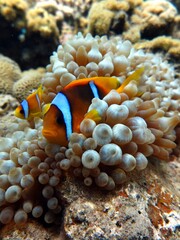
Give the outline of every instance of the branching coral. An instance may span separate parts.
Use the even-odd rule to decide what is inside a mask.
[[[142,3],[141,8],[139,8],[135,9],[135,12],[136,16],[134,16],[134,23],[140,23],[142,20],[143,19],[144,28],[148,27],[149,28],[157,25],[157,26],[161,27],[161,25],[167,24],[173,21],[175,16],[176,16],[177,12],[176,8],[171,4],[168,1],[164,0],[156,1],[152,0],[148,0],[148,1]],[[139,19],[138,17],[139,15]]]
[[[89,33],[85,38],[80,33],[59,47],[50,58],[50,63],[47,67],[47,72],[42,81],[44,91],[43,96],[44,103],[50,103],[57,93],[73,80],[98,76],[116,76],[121,83],[133,72],[140,68],[145,69],[138,85],[132,80],[120,94],[114,90],[110,91],[103,99],[93,99],[89,110],[96,108],[102,119],[101,123],[97,123],[91,119],[84,119],[80,125],[80,132],[71,134],[69,143],[67,147],[50,143],[42,136],[43,119],[35,118],[33,128],[24,120],[16,120],[6,128],[1,131],[0,148],[0,201],[1,207],[0,222],[7,225],[12,219],[17,223],[25,223],[30,214],[36,218],[43,216],[46,223],[56,222],[61,210],[61,202],[56,191],[60,184],[62,175],[73,175],[80,178],[86,186],[96,185],[103,189],[110,190],[114,189],[116,185],[121,184],[126,180],[126,175],[135,169],[139,171],[147,167],[149,156],[154,156],[158,159],[169,160],[172,149],[177,146],[174,142],[176,137],[174,129],[180,121],[178,114],[179,102],[179,92],[177,88],[179,84],[179,79],[175,79],[173,66],[162,60],[160,56],[149,53],[145,54],[142,50],[135,50],[129,41],[123,41],[119,38],[108,40],[106,36],[93,38]]]
[[[169,1],[163,0],[157,1],[151,0],[147,0],[149,1],[144,1],[139,8],[135,8],[134,11],[134,15],[133,15],[131,20],[133,25],[140,26],[139,30],[141,33],[142,38],[146,38],[151,39],[156,36],[158,36],[161,34],[167,34],[171,32],[172,30],[173,24],[175,21],[175,16],[177,15],[177,11],[175,7]]]
[[[180,59],[180,40],[178,39],[174,39],[170,37],[166,37],[164,36],[162,37],[158,37],[152,40],[153,41],[148,41],[142,42],[135,44],[135,47],[139,49],[144,48],[156,50],[157,49],[161,49],[165,51],[170,55],[171,55],[175,58]]]

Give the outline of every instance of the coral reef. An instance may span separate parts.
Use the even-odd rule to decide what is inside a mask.
[[[0,126],[0,179],[0,223],[5,224],[13,221],[18,224],[25,223],[30,215],[36,218],[43,218],[46,223],[59,223],[60,216],[63,208],[63,190],[62,186],[64,176],[67,180],[73,176],[78,178],[80,183],[92,187],[98,186],[100,189],[111,190],[125,182],[131,174],[138,175],[138,172],[146,168],[151,156],[167,161],[172,159],[172,150],[177,146],[174,142],[176,138],[175,126],[180,123],[179,112],[179,79],[174,76],[174,67],[157,54],[145,53],[141,50],[135,50],[130,42],[117,37],[110,40],[105,36],[93,38],[89,33],[84,37],[80,33],[59,47],[50,58],[50,63],[47,67],[47,72],[42,80],[43,90],[43,99],[45,103],[49,103],[61,89],[75,79],[90,78],[96,76],[117,77],[121,83],[139,69],[143,69],[143,74],[138,85],[132,80],[119,95],[115,90],[110,91],[103,99],[93,99],[88,111],[95,108],[100,114],[102,119],[101,123],[96,123],[91,119],[85,119],[81,122],[79,132],[72,134],[67,147],[56,144],[50,143],[42,136],[43,119],[35,118],[33,124],[25,120],[15,119],[12,123],[2,122]],[[156,227],[156,222],[153,218],[150,208],[149,216]]]
[[[126,26],[127,13],[126,12],[131,10],[131,1],[120,1],[112,0],[114,1],[108,0],[104,0],[106,1],[102,1],[94,3],[91,8],[89,12],[89,16],[88,31],[92,33],[94,35],[98,34],[99,35],[108,34],[112,30],[113,32],[113,29],[117,31],[116,33],[122,33]],[[134,4],[136,5],[140,4],[140,0],[139,3],[137,2]]]
[[[15,110],[15,109],[18,105],[19,104],[15,98],[10,95],[0,94],[0,116],[7,114],[9,111],[14,110]]]
[[[40,1],[8,0],[2,0],[0,3],[0,10],[1,30],[3,33],[0,37],[0,52],[5,55],[13,59],[24,69],[35,68],[47,65],[49,56],[59,43],[59,41],[62,43],[69,37],[80,31],[85,34],[90,32],[94,35],[99,35],[108,34],[109,36],[122,34],[124,38],[129,40],[134,43],[142,39],[152,39],[161,35],[171,35],[176,38],[179,38],[179,16],[174,5],[165,0],[157,1],[130,0],[126,1],[108,0],[101,1],[91,0],[68,1],[44,0]]]
[[[40,68],[36,69],[32,69],[25,71],[22,72],[22,76],[21,77],[18,81],[14,83],[12,92],[13,96],[14,96],[20,101],[21,101],[27,97],[32,91],[32,90],[37,89],[41,82],[42,77],[44,76],[45,70],[44,68]]]
[[[4,0],[0,2],[0,8],[1,30],[3,33],[0,38],[0,52],[3,54],[12,58],[20,64],[22,69],[26,69],[31,67],[35,67],[44,66],[48,63],[49,56],[58,43],[59,34],[59,30],[57,24],[59,24],[59,19],[56,19],[52,14],[48,13],[45,9],[37,8],[33,7],[23,0]],[[41,50],[46,48],[46,51]]]
[[[91,4],[93,1],[89,0],[85,1],[54,1],[56,0],[44,1],[6,0],[2,0],[0,3],[0,10],[1,30],[3,33],[0,38],[0,52],[5,55],[13,59],[20,64],[22,69],[28,69],[32,67],[36,68],[40,66],[45,66],[48,62],[49,56],[59,43],[59,37],[64,38],[63,36],[65,32],[71,35],[75,32],[81,30],[83,31],[87,26],[87,21],[86,17]],[[65,28],[68,24],[69,28]]]
[[[2,17],[0,18],[4,17],[7,21],[12,21],[14,25],[15,26],[19,29],[20,29],[25,26],[25,12],[27,11],[28,7],[28,5],[26,1],[22,0],[1,0],[0,5],[0,13]]]
[[[21,70],[17,63],[9,58],[2,55],[0,55],[0,93],[12,93],[12,88],[14,83],[21,78]]]
[[[9,111],[14,110],[15,110],[15,109],[18,105],[19,104],[15,98],[10,95],[0,94],[0,116],[7,114]]]
[[[130,238],[134,239],[141,238],[154,239],[158,238],[179,239],[178,228],[179,223],[178,208],[178,199],[175,195],[174,188],[174,184],[177,180],[172,184],[172,178],[177,174],[177,165],[173,166],[174,162],[171,162],[168,167],[164,172],[157,172],[161,170],[159,165],[155,166],[151,164],[143,171],[137,173],[131,174],[128,183],[124,183],[121,189],[118,189],[112,192],[103,192],[98,189],[94,188],[90,191],[80,183],[69,178],[61,182],[61,187],[57,189],[63,198],[62,200],[66,205],[66,211],[64,211],[63,224],[61,228],[56,225],[51,228],[44,228],[36,221],[29,220],[27,225],[17,226],[12,223],[3,227],[0,231],[0,235],[5,239],[10,240],[14,238],[24,239],[24,237],[32,240],[37,239],[37,235],[41,239],[77,239],[81,240],[86,239],[123,239]],[[166,178],[171,172],[170,179]]]
[[[134,239],[143,238],[152,239],[161,238],[174,239],[178,238],[178,230],[179,220],[177,204],[178,199],[172,191],[172,185],[168,190],[167,185],[167,178],[165,183],[162,175],[158,173],[155,167],[150,164],[146,170],[136,175],[136,179],[131,173],[131,178],[127,184],[124,183],[122,189],[111,193],[99,193],[95,191],[87,192],[85,188],[81,190],[77,184],[71,183],[70,193],[66,193],[67,183],[64,187],[63,194],[69,203],[65,215],[65,224],[64,222],[66,236],[73,239],[129,239]],[[73,198],[69,196],[78,196]]]
[[[150,41],[147,41],[136,43],[134,47],[138,49],[143,49],[141,48],[148,49],[157,50],[161,50],[161,49],[170,55],[173,56],[174,59],[180,60],[180,40],[178,39],[174,39],[170,37],[165,37],[166,36],[162,37],[158,37]]]
[[[148,1],[143,2],[141,6],[139,8],[135,8],[134,10],[134,14],[131,19],[132,23],[132,24],[139,25],[140,27],[141,36],[142,38],[151,39],[160,35],[167,35],[171,33],[174,24],[175,16],[177,15],[177,11],[175,7],[170,2],[163,0],[156,1],[152,0],[148,0]]]
[[[2,55],[0,55],[0,66],[1,64],[0,71],[0,93],[12,94],[17,100],[21,101],[28,96],[33,89],[37,89],[41,82],[41,78],[44,76],[45,70],[44,68],[32,69],[25,71],[21,72],[21,70],[17,63],[9,58]],[[7,101],[7,105],[9,105],[8,103],[8,99],[10,99],[10,96],[6,96],[8,97],[1,101],[1,108]]]
[[[104,0],[93,4],[89,12],[89,16],[88,31],[92,33],[93,35],[97,34],[101,35],[106,34],[110,35],[115,34],[122,34],[124,38],[129,40],[134,43],[142,39],[152,39],[155,37],[162,35],[170,35],[173,31],[175,25],[177,25],[176,21],[177,11],[175,7],[169,2],[165,0],[157,1],[150,0],[146,1],[120,1],[114,0],[112,1],[108,0]]]
[[[55,17],[47,12],[45,9],[36,7],[28,10],[26,17],[27,19],[27,31],[31,33],[32,32],[39,33],[41,36],[46,38],[51,37],[53,38],[54,36],[57,38],[58,38],[59,32],[59,30],[57,26]],[[61,18],[60,20],[62,20]]]

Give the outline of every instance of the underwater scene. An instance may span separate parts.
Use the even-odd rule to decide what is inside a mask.
[[[180,12],[180,0],[20,0],[0,0],[0,240],[127,240],[171,240],[180,239],[180,212],[179,208],[180,196]]]

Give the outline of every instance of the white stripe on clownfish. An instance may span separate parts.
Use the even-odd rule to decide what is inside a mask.
[[[66,134],[68,140],[69,138],[72,133],[72,116],[69,102],[67,98],[64,93],[59,92],[53,100],[51,104],[56,106],[62,113],[64,121],[66,128]]]
[[[89,84],[90,87],[94,96],[94,98],[100,98],[98,93],[98,89],[96,85],[95,85],[93,81],[90,81]]]
[[[21,103],[20,106],[21,104],[23,113],[25,119],[27,119],[29,115],[29,107],[28,102],[25,98]]]

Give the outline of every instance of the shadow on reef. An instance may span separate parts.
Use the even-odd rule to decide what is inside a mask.
[[[1,17],[0,18],[1,25],[0,28],[0,33],[1,31],[0,40],[0,53],[11,58],[17,62],[21,67],[21,69],[25,70],[31,68],[36,68],[40,66],[45,66],[47,65],[49,61],[49,57],[54,49],[59,45],[58,39],[57,39],[53,36],[46,37],[42,37],[39,33],[34,32],[29,34],[26,29],[26,28],[19,29],[15,27],[12,23],[10,23]]]

